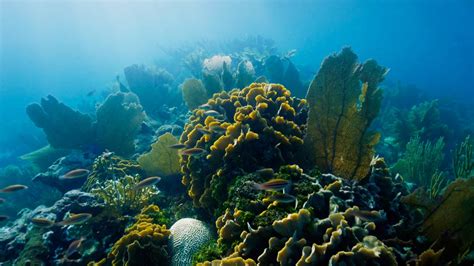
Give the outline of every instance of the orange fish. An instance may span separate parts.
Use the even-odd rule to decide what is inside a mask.
[[[54,225],[54,221],[44,218],[32,218],[31,220],[32,224],[38,227],[41,227],[46,228],[50,227]]]
[[[134,189],[140,189],[146,187],[151,186],[157,183],[161,180],[161,178],[157,176],[153,176],[155,177],[149,177],[141,181],[136,185]]]
[[[24,185],[18,184],[14,184],[16,185],[11,185],[4,188],[0,190],[0,192],[5,193],[15,192],[21,190],[27,189],[28,187]]]
[[[181,151],[181,155],[195,156],[203,154],[205,151],[204,149],[200,148],[189,148],[191,149],[186,149]]]
[[[74,169],[76,170],[72,170],[61,176],[60,179],[75,179],[84,177],[89,175],[90,171],[86,169]]]
[[[187,147],[185,146],[187,145],[183,144],[177,143],[179,144],[175,144],[168,146],[168,148],[175,149],[183,149]]]
[[[80,250],[82,246],[82,244],[85,240],[84,236],[79,239],[75,240],[72,242],[71,242],[66,251],[65,256],[67,258],[69,257]]]
[[[88,213],[80,213],[78,214],[74,214],[72,215],[68,218],[60,222],[56,223],[57,225],[61,226],[68,225],[81,224],[85,222],[91,218],[92,216],[92,214]]]
[[[274,191],[283,190],[288,187],[291,183],[289,180],[282,179],[276,178],[277,179],[272,179],[264,183],[259,184],[257,183],[253,183],[255,189],[261,190]]]

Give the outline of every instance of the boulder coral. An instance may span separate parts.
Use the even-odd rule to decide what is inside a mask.
[[[309,111],[307,133],[304,140],[307,149],[303,156],[309,154],[311,158],[311,165],[316,165],[321,171],[333,173],[344,178],[360,180],[368,175],[370,162],[374,154],[374,146],[379,142],[380,134],[373,132],[369,129],[372,121],[376,118],[380,108],[382,97],[382,91],[377,87],[387,72],[386,68],[378,65],[375,60],[369,60],[362,64],[358,63],[356,54],[349,48],[344,48],[340,53],[329,56],[324,60],[318,73],[310,85],[307,96]]]
[[[216,93],[207,103],[206,107],[195,109],[180,139],[180,143],[203,152],[196,155],[182,155],[180,162],[183,175],[182,182],[188,189],[188,195],[193,199],[195,206],[205,208],[211,213],[226,199],[227,187],[236,175],[243,172],[251,173],[261,168],[277,168],[284,164],[296,161],[296,152],[302,147],[307,115],[306,101],[291,96],[290,91],[280,85],[275,84],[255,83],[241,90],[236,89],[229,92]]]

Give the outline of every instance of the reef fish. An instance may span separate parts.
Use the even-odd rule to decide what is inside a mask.
[[[209,111],[205,111],[204,114],[208,116],[221,116],[223,115],[218,112],[214,110],[207,110]]]
[[[197,128],[197,131],[204,135],[210,135],[212,132],[206,129],[202,128]]]
[[[62,221],[57,223],[57,225],[63,226],[66,225],[71,225],[84,223],[92,217],[92,214],[88,213],[81,213],[77,214],[74,214],[72,215],[68,218]]]
[[[11,185],[4,188],[0,190],[0,192],[5,193],[15,192],[21,190],[27,189],[28,187],[24,185],[18,184],[14,184],[16,185]]]
[[[206,151],[205,150],[201,148],[188,148],[190,149],[186,149],[181,151],[181,155],[185,155],[194,156],[202,154]]]
[[[357,210],[352,210],[351,209],[350,214],[361,219],[362,220],[372,222],[378,221],[384,218],[382,214],[380,212],[376,211]]]
[[[44,218],[32,218],[31,221],[32,224],[38,227],[41,227],[46,228],[50,227],[54,225],[54,221]]]
[[[264,199],[269,201],[283,203],[288,204],[286,203],[291,203],[296,201],[296,197],[292,195],[285,193],[280,193],[282,194],[278,194],[272,195]]]
[[[272,177],[274,174],[274,170],[271,168],[263,168],[258,170],[257,169],[256,173],[262,176],[267,177]]]
[[[262,190],[274,191],[283,190],[288,187],[291,183],[289,180],[282,179],[276,178],[277,179],[272,179],[264,183],[258,184],[260,183],[255,183],[253,184],[255,189]]]
[[[4,198],[0,198],[0,204],[4,203],[6,200]]]
[[[65,256],[67,258],[69,257],[80,250],[82,246],[82,244],[85,240],[84,236],[79,239],[75,240],[72,242],[71,242],[66,251]]]
[[[179,144],[175,144],[168,146],[168,148],[175,149],[183,149],[187,147],[185,146],[187,145],[183,144],[177,143]]]
[[[61,176],[60,179],[75,179],[84,177],[89,175],[90,171],[86,169],[74,169],[76,170],[72,170]]]
[[[206,110],[209,110],[211,107],[211,105],[210,105],[206,103],[207,104],[203,104],[199,106],[198,107],[198,108]]]
[[[221,127],[222,126],[216,125],[212,125],[214,126],[210,126],[210,130],[215,133],[220,134],[225,133],[226,131],[226,129]]]
[[[139,189],[150,186],[154,185],[160,181],[161,179],[161,177],[155,176],[153,177],[149,177],[139,182],[135,187],[135,189]]]
[[[0,222],[4,221],[9,219],[9,216],[4,215],[0,215]]]

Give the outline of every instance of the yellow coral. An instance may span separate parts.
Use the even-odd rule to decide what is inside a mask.
[[[381,135],[369,131],[368,128],[379,112],[382,96],[382,92],[377,86],[383,79],[387,69],[378,65],[373,59],[361,64],[357,63],[357,57],[349,48],[345,48],[338,54],[327,57],[324,61],[316,77],[312,82],[308,91],[307,99],[310,108],[309,112],[307,134],[304,141],[309,150],[304,152],[304,156],[311,155],[311,163],[317,165],[323,172],[330,172],[348,179],[361,179],[367,176],[371,159],[374,154],[373,148],[378,142]]]
[[[170,133],[166,133],[161,135],[156,142],[152,144],[152,148],[151,151],[142,155],[138,158],[138,162],[148,175],[170,176],[178,174],[180,169],[179,164],[179,159],[178,150],[170,148],[170,146],[178,143],[178,140]]]

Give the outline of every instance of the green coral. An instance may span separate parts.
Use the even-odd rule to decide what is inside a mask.
[[[371,159],[375,153],[374,146],[379,142],[380,133],[371,132],[369,128],[379,111],[382,98],[382,91],[378,88],[378,84],[383,81],[387,69],[379,65],[373,60],[369,60],[362,64],[357,62],[357,57],[350,48],[344,48],[340,53],[329,56],[324,61],[318,73],[310,85],[307,96],[309,107],[308,128],[304,141],[307,148],[302,156],[310,156],[311,165],[315,164],[322,172],[329,172],[350,179],[360,180],[367,176]]]
[[[453,155],[453,166],[455,178],[462,178],[466,179],[470,177],[474,168],[473,150],[473,146],[471,141],[470,136],[467,136],[461,144],[457,146]]]
[[[208,96],[207,98],[207,93],[206,89],[201,81],[197,79],[193,78],[192,78],[184,81],[184,82],[181,86],[182,93],[183,99],[187,106],[191,111],[195,109],[201,105],[207,102]]]
[[[170,133],[166,133],[161,135],[156,142],[152,144],[152,148],[151,151],[140,156],[137,160],[141,167],[145,170],[148,175],[153,176],[157,175],[162,176],[171,176],[179,174],[180,169],[179,162],[179,157],[177,149],[170,148],[170,146],[178,143],[178,140]]]
[[[144,113],[137,96],[132,93],[123,93],[119,92],[108,96],[104,103],[97,109],[97,142],[104,148],[123,156],[131,155],[135,150],[134,138],[138,132],[145,117]]]
[[[443,181],[437,179],[443,178],[439,176],[444,156],[443,149],[445,144],[443,139],[441,136],[434,144],[429,141],[422,142],[419,136],[416,136],[408,142],[405,152],[398,162],[394,165],[393,170],[400,173],[404,178],[420,187],[423,187],[427,189],[436,188],[437,187],[436,183]]]
[[[253,172],[258,169],[270,167],[276,169],[282,165],[296,161],[296,152],[302,148],[306,119],[306,101],[292,97],[289,91],[281,85],[260,83],[255,83],[243,89],[215,94],[208,102],[211,110],[195,109],[179,141],[190,148],[194,147],[205,150],[205,154],[198,156],[181,156],[181,170],[184,175],[182,180],[188,189],[188,195],[193,199],[195,206],[206,208],[212,213],[227,198],[227,188],[235,177],[243,172]]]
[[[141,181],[141,177],[138,175],[133,176],[127,175],[117,180],[108,180],[95,186],[95,188],[91,189],[91,193],[102,199],[107,206],[123,213],[135,213],[146,206],[151,203],[152,199],[159,193],[159,190],[153,186],[143,188],[139,189],[135,189],[136,185]]]

